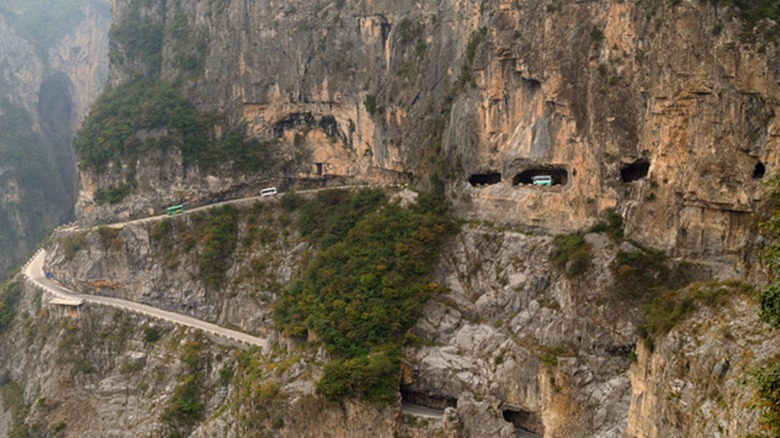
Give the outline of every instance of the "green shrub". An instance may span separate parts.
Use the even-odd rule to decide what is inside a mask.
[[[592,251],[592,245],[586,241],[584,233],[573,233],[575,234],[559,235],[554,237],[553,242],[554,249],[551,260],[553,265],[559,270],[563,270],[567,278],[574,278],[585,274],[591,267],[593,258]]]
[[[611,267],[615,280],[615,291],[618,297],[625,299],[637,300],[641,303],[645,303],[652,299],[655,295],[665,290],[672,290],[681,288],[690,282],[692,277],[688,265],[671,263],[665,254],[659,251],[639,249],[635,251],[619,251],[616,258]]]
[[[132,183],[128,183],[119,186],[95,190],[94,199],[97,205],[111,204],[111,205],[119,203],[133,191],[136,185]]]
[[[227,271],[230,266],[231,256],[236,245],[238,228],[238,211],[232,204],[218,208],[210,209],[205,219],[205,233],[201,239],[202,247],[198,260],[199,277],[209,288],[218,289],[223,285]]]
[[[10,281],[3,285],[2,291],[0,291],[0,333],[10,326],[16,312],[16,306],[22,295],[22,284],[17,280]]]
[[[736,14],[743,22],[743,27],[745,35],[751,35],[758,24],[765,19],[769,19],[780,23],[780,4],[775,0],[710,0],[711,3],[721,6],[732,6],[736,8]],[[768,26],[763,29],[758,30],[768,30],[771,37],[776,37],[778,31],[776,27]]]
[[[203,405],[199,398],[199,393],[200,379],[198,373],[183,375],[178,386],[174,389],[174,394],[162,416],[163,420],[170,423],[183,426],[193,425],[201,419],[203,411]]]
[[[646,339],[653,339],[668,332],[686,318],[702,304],[710,307],[717,308],[724,306],[730,297],[737,295],[752,295],[756,294],[751,286],[738,282],[714,282],[710,283],[696,283],[687,288],[675,291],[667,289],[659,292],[650,299],[650,301],[641,305],[641,320],[639,326],[640,335]]]
[[[758,398],[758,405],[761,414],[760,421],[764,434],[758,435],[761,437],[772,438],[780,436],[780,357],[774,357],[761,367],[751,372],[752,381],[755,387]]]
[[[28,438],[31,436],[29,428],[25,422],[30,410],[29,405],[25,403],[23,390],[19,385],[12,381],[7,376],[3,376],[0,380],[0,394],[5,409],[11,412],[11,422],[10,427],[7,433],[7,438]]]
[[[372,94],[367,94],[364,103],[366,109],[370,115],[374,115],[382,112],[383,108],[377,104],[376,96]]]
[[[778,237],[780,233],[780,175],[775,174],[767,183],[771,188],[770,196],[765,207],[772,216],[760,225],[769,243],[763,251],[762,256],[770,275],[770,282],[760,293],[758,298],[760,309],[760,318],[775,328],[780,328],[780,241]]]
[[[607,210],[605,220],[598,222],[587,231],[595,233],[606,233],[615,242],[622,240],[624,236],[623,229],[623,221],[621,216],[614,210]]]
[[[173,231],[173,221],[169,219],[162,220],[153,222],[150,231],[150,236],[152,241],[160,243],[170,243],[171,236]]]
[[[121,230],[104,226],[100,226],[97,231],[102,248],[106,250],[112,249],[117,250],[122,248],[124,244],[124,241],[121,235]]]
[[[302,203],[300,207],[300,214],[297,225],[303,236],[307,238],[310,243],[324,249],[345,238],[349,230],[354,227],[360,218],[386,201],[385,195],[381,190],[371,189],[366,189],[357,192],[353,195],[346,191],[340,190],[335,190],[318,192],[313,200]]]
[[[219,371],[220,381],[224,384],[226,385],[230,383],[232,379],[234,374],[234,369],[231,367],[227,366],[222,368]]]
[[[591,36],[592,44],[594,48],[599,48],[603,42],[605,38],[603,31],[596,26],[594,24],[591,29],[590,36]]]
[[[142,13],[141,9],[143,0],[132,0],[129,5],[128,10],[123,14],[120,20],[113,23],[109,34],[110,50],[109,55],[112,63],[122,65],[130,65],[139,64],[145,66],[143,73],[150,74],[158,74],[161,68],[163,39],[163,25],[153,21],[149,15]]]
[[[202,374],[201,369],[203,365],[205,345],[201,341],[197,340],[185,343],[180,357],[185,366],[185,371],[177,379],[179,383],[175,389],[174,393],[161,417],[166,422],[184,437],[183,430],[195,425],[202,419],[204,407],[201,401],[202,383]]]
[[[86,246],[86,233],[82,232],[76,232],[64,238],[62,241],[64,252],[64,257],[66,261],[70,261],[74,258],[76,253],[81,250]]]
[[[395,402],[400,374],[400,351],[396,348],[381,348],[374,352],[349,359],[340,359],[334,360],[325,365],[323,378],[317,383],[317,392],[331,400],[340,400],[346,398],[358,398],[366,400],[389,402]]]
[[[206,146],[208,121],[205,117],[199,114],[194,105],[167,84],[137,79],[107,90],[98,98],[74,140],[74,148],[79,159],[80,168],[101,172],[111,162],[133,162],[143,155],[155,150],[166,151],[175,145],[182,150],[186,162],[193,163]],[[152,132],[163,128],[167,130],[165,134],[141,140],[134,135],[142,130]]]
[[[759,295],[760,315],[761,319],[776,328],[780,328],[780,282],[774,281],[767,287],[763,289]]]
[[[487,27],[481,27],[478,31],[474,31],[470,36],[466,47],[465,58],[461,67],[460,75],[455,85],[455,91],[461,90],[468,84],[472,82],[472,69],[476,54],[477,49],[487,34]]]
[[[176,150],[181,151],[185,166],[197,164],[203,170],[213,170],[221,166],[240,173],[253,173],[272,169],[277,163],[271,155],[270,146],[278,140],[264,142],[248,138],[238,130],[227,133],[223,139],[215,139],[211,127],[214,123],[214,115],[200,113],[193,104],[182,93],[165,83],[138,78],[106,91],[98,98],[74,140],[74,149],[77,154],[80,168],[100,172],[104,171],[110,163],[134,165],[137,160],[151,152]],[[129,182],[123,185],[97,191],[95,196],[96,202],[110,204],[119,202],[135,189],[135,182]]]
[[[143,329],[143,340],[145,344],[152,344],[156,342],[161,339],[161,334],[158,328],[153,326],[145,326]]]

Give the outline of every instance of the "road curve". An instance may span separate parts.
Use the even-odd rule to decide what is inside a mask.
[[[34,286],[58,298],[66,300],[80,300],[84,302],[98,304],[130,311],[177,324],[203,330],[204,332],[251,346],[265,347],[267,343],[265,339],[229,329],[188,316],[152,307],[147,305],[115,298],[82,294],[71,290],[50,279],[46,278],[43,269],[46,251],[41,248],[26,264],[23,271],[25,278]]]

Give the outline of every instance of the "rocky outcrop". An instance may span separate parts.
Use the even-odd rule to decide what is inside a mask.
[[[627,435],[639,438],[685,436],[727,437],[749,435],[757,430],[759,410],[747,409],[755,400],[750,372],[780,354],[780,344],[767,326],[758,320],[756,304],[745,296],[734,296],[725,305],[715,309],[704,307],[670,332],[650,351],[641,343],[637,350],[637,359],[631,370],[631,407],[628,413]]]

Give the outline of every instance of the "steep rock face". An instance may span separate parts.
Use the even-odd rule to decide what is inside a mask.
[[[744,297],[734,297],[724,306],[717,309],[703,308],[673,330],[659,342],[651,353],[642,343],[637,350],[637,360],[631,371],[632,384],[631,407],[628,413],[627,436],[644,437],[675,437],[692,436],[725,437],[747,435],[756,431],[758,411],[744,409],[756,400],[750,379],[746,377],[756,366],[774,358],[780,353],[780,344],[767,326],[758,321],[755,303]]]
[[[25,422],[33,436],[96,437],[114,436],[121,437],[184,435],[198,437],[221,436],[225,437],[272,436],[284,437],[319,436],[347,437],[354,436],[391,437],[399,411],[348,402],[341,406],[312,397],[312,383],[304,372],[317,374],[318,367],[306,364],[311,358],[293,360],[273,354],[261,359],[231,347],[218,345],[196,333],[126,312],[95,306],[72,310],[48,304],[36,291],[27,290],[19,308],[19,316],[8,332],[0,335],[0,346],[5,353],[0,358],[0,375],[21,385],[30,412]],[[197,388],[187,387],[188,376],[196,376]]]
[[[0,255],[0,272],[22,261],[22,257],[54,226],[72,217],[73,211],[72,200],[76,193],[75,160],[70,144],[74,133],[106,81],[108,70],[107,50],[108,46],[107,35],[111,17],[109,8],[101,2],[85,1],[81,10],[82,20],[60,38],[45,47],[20,29],[21,25],[9,15],[0,16],[0,36],[3,42],[0,52],[4,61],[0,69],[0,96],[3,100],[0,121],[3,125],[2,145],[3,163],[0,167],[0,197],[3,201],[0,238],[9,250]]]
[[[235,218],[235,229],[228,237],[234,245],[224,247],[217,257],[226,259],[220,270],[215,270],[208,254],[216,243],[209,238],[211,218],[218,217],[215,213],[195,213],[150,224],[132,224],[119,229],[102,228],[84,232],[58,234],[57,243],[48,257],[47,266],[59,280],[85,292],[114,296],[188,314],[221,324],[234,325],[253,332],[265,332],[271,328],[270,305],[276,295],[300,270],[301,259],[306,257],[308,245],[302,237],[286,228],[293,219],[273,200],[239,208]],[[233,216],[226,215],[227,221],[233,220]]]
[[[754,178],[756,167],[772,172],[777,137],[772,136],[778,88],[765,79],[777,73],[772,56],[759,55],[737,39],[738,28],[725,10],[688,2],[672,7],[646,2],[567,2],[552,6],[532,1],[518,10],[511,6],[493,16],[488,27],[492,46],[476,76],[479,91],[453,108],[453,117],[478,119],[480,144],[469,153],[454,144],[455,151],[464,151],[464,162],[473,166],[467,173],[480,173],[488,169],[502,173],[502,184],[470,188],[464,180],[457,189],[470,194],[471,205],[463,205],[463,215],[494,220],[509,212],[510,221],[555,230],[570,230],[587,226],[602,209],[615,207],[625,215],[631,234],[640,241],[684,255],[714,257],[735,255],[744,243],[758,187]],[[566,170],[566,183],[546,189],[513,186],[528,168],[544,173],[556,168]],[[714,37],[715,26],[724,30]]]
[[[548,437],[571,437],[618,436],[624,433],[630,393],[627,353],[634,349],[634,322],[630,313],[617,311],[620,306],[608,289],[611,279],[608,266],[614,256],[605,236],[589,235],[595,253],[599,255],[586,278],[570,282],[545,263],[551,249],[550,238],[481,228],[465,228],[445,254],[440,274],[452,293],[428,303],[423,317],[412,332],[433,343],[411,353],[402,385],[402,394],[411,401],[428,405],[457,406],[463,436],[511,436],[516,426]]]
[[[304,149],[304,158],[285,174],[292,183],[325,183],[330,180],[387,182],[410,179],[425,186],[430,175],[446,179],[461,216],[541,228],[557,232],[579,229],[594,223],[605,210],[615,208],[625,216],[632,238],[680,254],[735,262],[744,247],[759,193],[758,180],[774,171],[776,142],[774,118],[778,95],[775,47],[769,44],[763,53],[739,39],[740,25],[730,9],[690,1],[671,5],[648,1],[544,2],[493,2],[419,3],[391,0],[368,2],[274,2],[259,4],[195,1],[137,3],[131,0],[115,4],[115,23],[137,14],[160,31],[159,52],[145,58],[134,57],[132,42],[116,41],[110,80],[118,84],[141,72],[181,84],[203,110],[224,115],[214,128],[217,133],[239,126],[249,136],[278,140],[278,150]],[[93,191],[123,178],[117,168],[104,177],[82,173],[85,188],[79,202],[79,216],[87,223],[143,213],[142,205],[162,206],[169,180],[160,170],[134,201],[93,211]],[[186,185],[190,203],[210,197],[203,172],[177,172],[176,185]],[[227,177],[216,172],[218,190],[232,196],[242,180],[255,186],[269,179]],[[550,188],[530,187],[532,175],[551,174],[557,184]],[[136,167],[156,166],[146,161]]]

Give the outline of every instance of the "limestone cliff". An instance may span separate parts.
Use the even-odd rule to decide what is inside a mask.
[[[518,1],[410,2],[400,1],[221,3],[190,0],[142,3],[130,0],[116,2],[111,81],[116,85],[141,72],[179,85],[205,111],[220,114],[214,135],[237,128],[250,137],[277,141],[274,147],[281,155],[303,147],[303,155],[284,174],[236,176],[181,167],[180,160],[161,157],[123,165],[143,170],[143,190],[116,206],[94,206],[95,191],[128,178],[119,168],[103,175],[83,171],[79,215],[87,223],[124,215],[143,215],[178,199],[198,204],[213,197],[214,191],[234,196],[249,185],[338,181],[412,181],[423,185],[443,179],[462,216],[566,232],[590,225],[608,209],[616,208],[624,215],[633,239],[679,254],[734,261],[745,244],[763,176],[774,172],[776,141],[774,115],[778,97],[776,47],[743,40],[733,9],[697,2],[610,1],[574,2]],[[137,21],[156,31],[159,52],[140,53],[135,40],[120,32]],[[552,174],[557,184],[542,191],[529,186],[532,175]]]
[[[89,107],[102,89],[108,74],[107,35],[111,18],[109,6],[99,1],[84,1],[62,6],[60,17],[71,14],[75,20],[62,25],[61,32],[51,34],[51,39],[43,40],[43,35],[49,35],[41,22],[37,29],[31,16],[50,16],[40,12],[41,4],[33,2],[25,5],[27,10],[17,11],[3,7],[0,17],[0,38],[3,42],[0,52],[3,62],[0,68],[0,96],[2,100],[0,120],[2,124],[0,178],[0,225],[0,236],[4,249],[0,255],[0,272],[21,262],[33,247],[57,224],[71,219],[73,214],[72,202],[77,191],[74,154],[69,144],[77,128],[86,115]],[[54,29],[61,23],[47,23]]]
[[[286,189],[341,184],[410,182],[420,188],[443,189],[463,225],[441,252],[433,278],[448,291],[429,301],[405,344],[398,399],[446,411],[440,420],[427,422],[399,412],[399,404],[327,403],[313,389],[330,357],[313,331],[306,346],[273,332],[270,305],[317,251],[292,228],[295,217],[274,202],[235,210],[223,209],[145,224],[63,231],[53,239],[46,267],[71,288],[145,302],[272,337],[273,350],[230,359],[220,346],[203,346],[201,401],[212,400],[196,421],[167,423],[163,399],[176,406],[177,385],[164,383],[189,363],[183,357],[129,366],[145,378],[155,369],[157,386],[138,388],[135,373],[122,374],[111,354],[164,355],[162,344],[147,345],[136,338],[120,345],[91,345],[82,358],[99,371],[74,387],[82,398],[113,381],[139,406],[150,401],[154,415],[148,423],[110,409],[96,430],[131,430],[152,435],[175,430],[195,436],[323,436],[512,436],[523,430],[548,437],[733,436],[757,430],[758,420],[746,376],[752,368],[780,353],[776,335],[757,319],[751,289],[763,283],[753,248],[763,181],[777,170],[778,55],[776,43],[747,38],[734,9],[696,1],[551,0],[422,2],[399,0],[303,1],[114,0],[110,77],[115,90],[144,76],[151,89],[164,83],[206,116],[208,144],[194,160],[185,129],[161,123],[126,133],[117,153],[100,166],[82,162],[76,212],[82,226],[153,214],[174,202],[192,206],[248,194],[272,184]],[[30,317],[16,321],[10,343],[16,359],[0,365],[24,385],[27,402],[60,390],[34,387],[32,381],[65,369],[56,361],[29,372],[19,366],[55,348],[42,338],[26,351],[18,342],[26,327],[60,338],[77,329],[31,304]],[[109,338],[124,327],[107,327],[109,310],[90,309],[75,323],[85,338],[96,332]],[[252,142],[269,163],[252,170],[239,166],[243,156],[227,146]],[[34,407],[29,423],[59,427],[53,417]],[[210,220],[228,227],[230,239],[215,239]],[[587,229],[606,216],[616,221],[583,234],[553,235]],[[76,436],[90,425],[75,422],[62,434]],[[552,176],[551,187],[532,186],[533,176]],[[177,335],[166,336],[170,350],[186,350]]]

